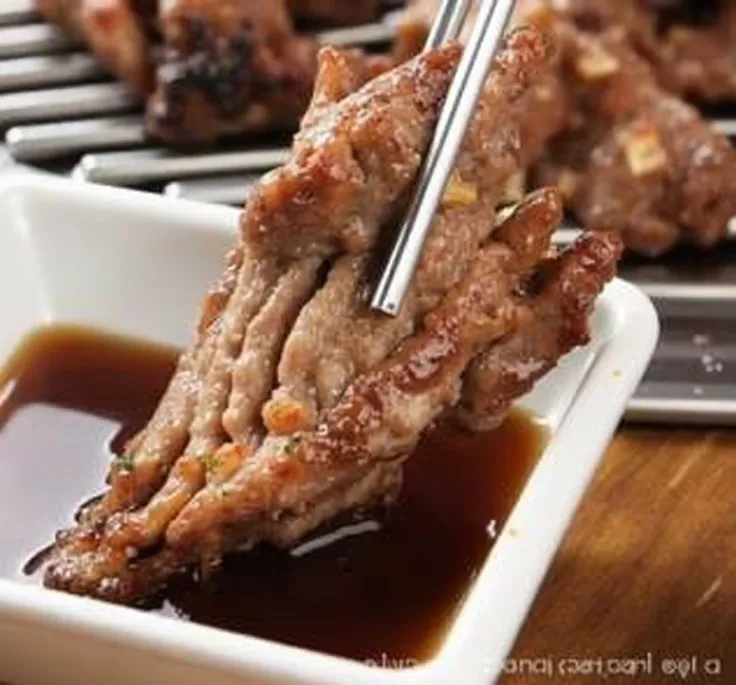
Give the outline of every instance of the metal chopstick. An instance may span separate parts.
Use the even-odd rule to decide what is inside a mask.
[[[468,14],[472,0],[443,0],[424,47],[424,51],[426,51],[438,48],[450,40],[457,39],[460,35],[464,23]]]
[[[390,315],[397,315],[412,279],[436,211],[442,197],[465,133],[471,120],[491,62],[506,28],[514,6],[514,0],[484,0],[481,7],[440,115],[433,139],[421,170],[411,205],[385,267],[371,303],[372,308]]]

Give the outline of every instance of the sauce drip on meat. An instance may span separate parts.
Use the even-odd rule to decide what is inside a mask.
[[[493,543],[492,529],[499,533],[544,446],[546,429],[521,412],[514,412],[498,430],[474,435],[444,425],[426,436],[407,465],[405,485],[397,504],[388,511],[367,512],[309,538],[289,553],[264,546],[226,559],[220,572],[204,584],[188,575],[175,578],[153,609],[185,619],[390,667],[406,667],[433,657]],[[145,423],[165,387],[177,361],[174,350],[74,327],[48,327],[31,334],[0,375],[0,520],[14,522],[0,531],[0,577],[40,583],[46,545],[56,529],[71,526],[68,513],[94,495],[113,454]]]

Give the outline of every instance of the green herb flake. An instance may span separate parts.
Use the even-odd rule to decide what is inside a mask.
[[[118,455],[113,459],[112,466],[112,470],[119,472],[126,472],[128,473],[133,471],[135,466],[135,455],[131,453],[123,453],[125,454]]]
[[[211,473],[218,470],[222,466],[223,460],[221,455],[217,453],[212,453],[201,456],[201,460],[204,465],[205,469],[207,473]]]
[[[293,455],[297,448],[301,442],[302,438],[300,436],[296,436],[292,438],[284,445],[283,450],[284,453],[290,456]]]

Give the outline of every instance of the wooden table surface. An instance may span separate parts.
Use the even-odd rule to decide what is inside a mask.
[[[502,685],[618,683],[649,685],[707,682],[736,685],[736,461],[736,430],[626,428],[619,433],[605,458],[558,555],[505,670]]]

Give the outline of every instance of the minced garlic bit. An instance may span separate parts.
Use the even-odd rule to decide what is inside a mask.
[[[620,62],[615,56],[606,51],[597,44],[591,44],[586,46],[585,50],[578,59],[576,65],[576,69],[579,76],[587,82],[595,82],[603,80],[618,72],[620,68]]]
[[[550,102],[554,97],[555,93],[551,86],[547,84],[540,84],[534,88],[532,92],[534,99],[538,102]]]
[[[522,170],[515,173],[507,179],[499,205],[506,205],[515,204],[521,201],[524,197],[526,193],[526,173]]]
[[[239,468],[246,458],[250,455],[251,451],[249,447],[241,444],[228,443],[219,447],[214,454],[208,455],[202,460],[204,464],[207,477],[209,483],[218,483],[229,479]]]
[[[302,439],[300,436],[294,436],[287,441],[283,446],[283,451],[285,454],[290,456],[294,454]]]
[[[463,181],[459,174],[453,173],[446,187],[441,203],[443,207],[460,206],[470,205],[478,200],[478,194],[476,186],[474,184]]]
[[[560,174],[557,180],[557,187],[563,199],[569,202],[573,199],[578,189],[580,182],[580,175],[570,169],[563,169]]]
[[[309,421],[310,417],[309,409],[304,403],[287,396],[273,398],[266,403],[262,411],[262,418],[267,429],[271,432],[280,435],[286,435],[291,434],[305,427]]]
[[[550,28],[557,19],[557,12],[561,10],[566,10],[570,0],[553,0],[552,5],[544,4],[539,4],[533,5],[531,9],[523,9],[522,14],[523,24],[529,23],[534,25],[539,28],[546,29]]]
[[[662,144],[658,131],[652,124],[641,123],[624,132],[622,136],[624,150],[629,167],[634,176],[640,177],[663,170],[667,164],[667,154]]]
[[[694,31],[685,27],[675,26],[668,32],[667,37],[670,42],[681,45],[690,43],[695,33]]]

